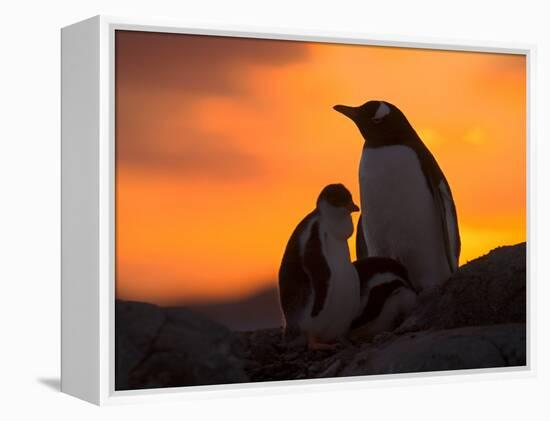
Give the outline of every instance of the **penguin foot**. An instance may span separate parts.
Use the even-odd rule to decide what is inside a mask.
[[[311,350],[334,350],[338,347],[336,343],[328,343],[320,341],[319,339],[313,336],[309,336],[308,341],[308,349]]]

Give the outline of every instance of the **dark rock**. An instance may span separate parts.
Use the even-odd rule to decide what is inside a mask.
[[[524,324],[503,324],[490,326],[467,327],[447,330],[422,332],[417,334],[407,334],[396,337],[388,342],[380,345],[374,345],[357,354],[340,373],[341,376],[379,374],[421,372],[515,366],[526,365],[526,330]]]
[[[400,335],[384,335],[372,342],[363,344],[359,347],[342,347],[334,351],[309,351],[304,347],[300,353],[290,350],[281,354],[267,344],[257,347],[253,343],[249,343],[248,362],[246,369],[252,381],[264,381],[334,377],[380,374],[387,374],[498,367],[523,366],[526,362],[526,324],[501,324],[500,325],[468,327],[446,330],[411,333]],[[262,339],[268,341],[274,339],[268,335]],[[254,336],[258,339],[257,331]]]
[[[500,247],[492,251],[487,255],[476,259],[463,266],[443,285],[428,292],[420,297],[419,304],[411,316],[397,329],[396,333],[402,333],[410,331],[421,331],[429,329],[447,329],[466,326],[488,325],[506,323],[525,323],[526,319],[526,243],[513,246]]]
[[[128,379],[130,371],[149,353],[152,345],[159,331],[165,320],[164,312],[158,307],[154,305],[143,303],[117,300],[115,307],[115,384],[117,390],[129,389]]]
[[[116,389],[218,384],[252,381],[267,381],[465,369],[476,369],[494,367],[524,366],[526,362],[526,244],[510,247],[502,247],[463,266],[445,285],[421,295],[419,305],[397,330],[380,334],[369,340],[351,336],[332,351],[308,351],[305,341],[298,338],[284,340],[281,328],[232,333],[223,326],[184,308],[162,308],[146,304],[116,301]]]
[[[465,265],[443,286],[433,290],[421,297],[418,307],[399,329],[392,332],[384,332],[367,341],[353,336],[333,351],[309,351],[303,341],[284,342],[280,328],[239,333],[245,347],[246,369],[251,381],[281,380],[432,371],[499,367],[522,366],[526,365],[526,266],[525,243],[515,246],[498,248],[488,254]]]
[[[117,341],[116,346],[117,369],[116,374],[116,390],[233,383],[249,381],[242,367],[242,345],[228,329],[206,318],[184,308],[162,308],[147,304],[117,301],[116,306],[117,317],[116,326]],[[119,320],[118,314],[124,315]]]

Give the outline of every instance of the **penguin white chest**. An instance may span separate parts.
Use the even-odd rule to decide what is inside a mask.
[[[346,334],[353,320],[357,315],[360,309],[360,286],[358,274],[351,262],[347,242],[343,241],[337,241],[330,238],[325,241],[323,246],[328,265],[331,271],[326,300],[320,313],[312,321],[312,329],[320,339],[333,340]]]
[[[415,287],[421,290],[432,286],[450,273],[447,268],[444,241],[441,228],[441,222],[418,157],[413,149],[403,145],[395,145],[376,148],[364,148],[359,173],[360,178],[361,206],[365,216],[362,220],[363,227],[370,256],[382,256],[391,257],[404,264]]]

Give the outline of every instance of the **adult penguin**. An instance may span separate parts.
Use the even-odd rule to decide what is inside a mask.
[[[360,163],[359,174],[362,214],[361,221],[362,234],[369,256],[391,257],[405,266],[415,289],[420,292],[443,283],[457,270],[461,246],[456,209],[450,187],[443,173],[432,154],[424,144],[403,113],[394,105],[384,101],[370,101],[358,107],[338,105],[333,108],[351,119],[358,127],[364,139],[364,144]]]

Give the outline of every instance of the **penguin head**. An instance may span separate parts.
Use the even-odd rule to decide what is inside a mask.
[[[353,233],[354,228],[350,213],[360,211],[359,207],[353,202],[352,196],[348,189],[342,184],[329,184],[321,192],[317,200],[317,207],[322,219],[327,222],[325,224],[330,234],[339,239],[348,239]]]
[[[389,102],[377,100],[367,102],[360,106],[356,107],[341,105],[334,106],[333,109],[348,117],[356,124],[367,143],[373,145],[401,143],[409,137],[403,135],[412,129],[412,128],[403,113],[395,106]]]

